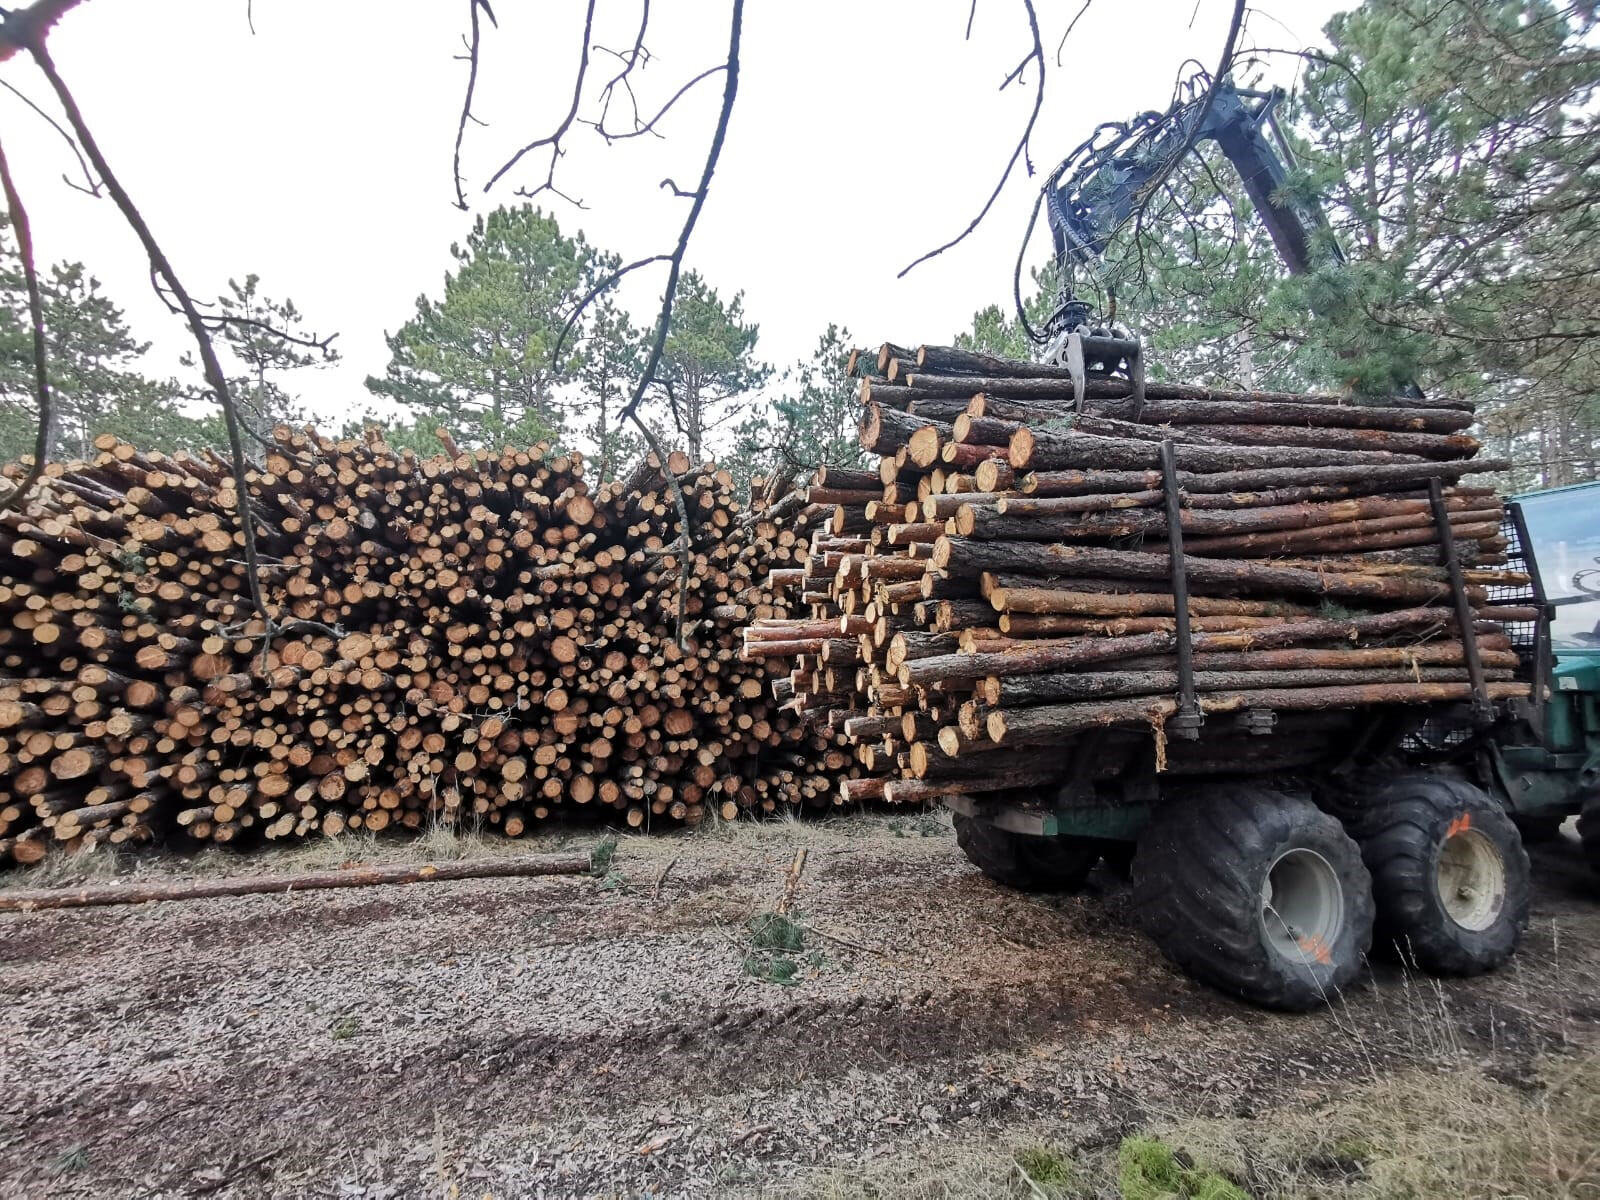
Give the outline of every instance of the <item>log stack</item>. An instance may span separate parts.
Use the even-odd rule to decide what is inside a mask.
[[[252,602],[233,478],[220,458],[148,453],[106,436],[92,461],[52,464],[23,511],[0,514],[0,861],[36,862],[51,844],[135,843],[168,836],[233,843],[473,821],[516,835],[557,812],[601,812],[636,827],[834,801],[839,774],[855,768],[840,739],[768,698],[769,664],[739,657],[738,629],[787,615],[790,601],[762,581],[804,569],[809,526],[820,518],[799,493],[772,486],[739,503],[726,471],[650,456],[625,480],[591,490],[579,456],[549,450],[459,451],[428,459],[369,438],[338,441],[283,429],[249,481],[266,607],[285,628],[269,638]],[[669,473],[677,477],[689,515],[691,546],[685,552]]]
[[[1506,567],[1500,498],[1463,477],[1505,466],[1477,459],[1470,406],[1458,401],[1244,392],[1153,382],[1137,398],[1128,379],[1089,377],[1080,404],[1069,370],[942,347],[885,347],[851,358],[861,388],[860,444],[880,458],[876,474],[819,475],[809,496],[835,503],[828,542],[814,542],[801,579],[809,614],[792,626],[780,694],[801,710],[828,709],[871,775],[841,782],[844,797],[916,802],[951,794],[984,795],[1151,769],[1173,776],[1305,768],[1337,752],[1357,716],[1472,699],[1467,650],[1439,531],[1448,522],[1488,700],[1528,694],[1501,622],[1533,619],[1531,610],[1491,606],[1489,588],[1526,581]],[[1180,532],[1191,670],[1202,734],[1169,738],[1166,724],[1178,711],[1180,630],[1174,582],[1173,523]],[[765,630],[748,630],[745,655],[776,653]]]

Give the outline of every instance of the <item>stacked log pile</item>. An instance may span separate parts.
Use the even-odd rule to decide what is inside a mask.
[[[1089,378],[1081,405],[1068,370],[939,347],[857,353],[850,370],[861,377],[860,444],[880,458],[876,474],[819,475],[809,496],[835,504],[827,542],[818,542],[803,571],[806,618],[793,618],[785,643],[766,642],[784,631],[776,622],[746,634],[746,655],[784,644],[792,671],[778,682],[798,708],[828,710],[872,775],[842,782],[844,796],[897,802],[1035,788],[1138,769],[1179,775],[1303,767],[1338,749],[1354,718],[1381,706],[1427,705],[1472,697],[1466,650],[1430,493],[1430,479],[1442,482],[1443,515],[1462,566],[1472,625],[1490,699],[1527,694],[1501,621],[1532,619],[1532,611],[1489,608],[1488,587],[1521,578],[1505,569],[1501,503],[1492,489],[1461,482],[1465,475],[1504,467],[1476,459],[1467,405],[1399,397],[1376,404],[1342,396],[1233,392],[1152,382],[1138,401],[1126,379]],[[1177,619],[1169,531],[1174,520],[1181,531],[1193,678],[1205,734],[1197,739],[1167,737],[1166,722],[1178,709]],[[1169,501],[1162,454],[1171,453],[1177,494]]]
[[[627,480],[590,490],[580,457],[537,448],[421,457],[378,440],[339,441],[284,430],[249,481],[266,607],[286,628],[269,639],[252,603],[233,477],[219,458],[148,454],[108,436],[93,461],[53,464],[23,510],[0,515],[0,860],[37,861],[48,846],[138,842],[169,835],[228,843],[477,820],[514,835],[558,811],[604,811],[635,826],[833,801],[839,773],[852,765],[839,740],[771,699],[767,663],[740,661],[737,631],[747,622],[781,619],[789,602],[763,586],[768,573],[803,570],[810,524],[818,518],[799,492],[756,494],[740,505],[725,471],[650,457]],[[692,546],[685,554],[668,469],[678,477],[689,512]]]

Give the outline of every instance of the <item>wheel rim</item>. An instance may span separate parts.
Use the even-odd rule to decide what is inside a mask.
[[[1506,873],[1503,858],[1494,843],[1480,831],[1468,828],[1448,835],[1441,846],[1437,861],[1436,882],[1438,896],[1445,913],[1458,925],[1470,931],[1482,931],[1492,926],[1500,916],[1506,896]]]
[[[1344,917],[1344,895],[1336,871],[1322,855],[1305,847],[1285,851],[1270,865],[1261,891],[1260,922],[1265,941],[1278,955],[1297,963],[1313,962],[1325,965],[1332,963],[1332,949],[1342,929]]]

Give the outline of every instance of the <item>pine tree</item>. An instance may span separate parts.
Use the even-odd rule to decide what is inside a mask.
[[[231,357],[239,372],[228,377],[229,389],[242,422],[261,442],[269,439],[273,426],[305,422],[306,414],[278,378],[284,373],[338,363],[341,355],[324,342],[321,347],[298,344],[317,340],[304,328],[304,318],[291,299],[276,301],[259,292],[260,277],[252,272],[242,284],[230,278],[227,292],[218,297],[214,311],[222,320],[213,339],[223,358]],[[193,359],[185,355],[184,365],[193,366]]]
[[[1480,421],[1495,450],[1516,460],[1512,487],[1554,485],[1594,477],[1600,450],[1600,221],[1600,161],[1592,152],[1600,121],[1600,58],[1593,53],[1594,7],[1537,0],[1369,0],[1328,24],[1329,54],[1308,62],[1300,89],[1283,111],[1299,164],[1283,190],[1322,205],[1330,228],[1314,236],[1321,263],[1305,276],[1289,276],[1230,168],[1211,146],[1204,151],[1209,170],[1190,160],[1175,174],[1137,244],[1128,230],[1108,248],[1105,274],[1151,345],[1153,369],[1175,369],[1188,377],[1274,388],[1319,387],[1380,396],[1405,383],[1480,400]],[[1329,252],[1330,237],[1343,248],[1343,263]]]
[[[582,406],[592,419],[579,430],[595,448],[596,481],[603,484],[617,477],[644,452],[643,438],[619,422],[620,413],[632,391],[644,361],[643,335],[607,295],[598,299],[587,318],[577,373]],[[603,270],[615,269],[613,260]]]
[[[761,387],[771,375],[771,368],[754,357],[759,326],[744,323],[742,291],[726,304],[697,273],[686,272],[679,282],[671,326],[653,388],[665,402],[673,421],[685,438],[690,457],[698,461],[704,456],[708,435],[743,415],[738,399]]]
[[[859,467],[866,461],[856,431],[860,408],[856,383],[845,374],[852,342],[849,331],[831,323],[819,339],[812,357],[794,365],[784,374],[782,391],[769,411],[756,411],[741,424],[729,466],[741,488],[753,475],[785,471],[811,472],[820,466]]]
[[[560,435],[563,424],[557,391],[574,378],[578,364],[577,339],[569,336],[559,362],[552,358],[568,314],[593,283],[599,260],[582,236],[563,236],[556,219],[527,204],[479,216],[465,243],[450,247],[457,267],[446,275],[443,298],[418,297],[415,316],[387,339],[392,357],[384,378],[368,377],[367,388],[409,407],[424,427],[445,426],[464,444],[527,443]]]
[[[149,346],[132,335],[125,316],[81,263],[59,262],[41,272],[40,284],[54,422],[50,453],[53,458],[93,456],[93,439],[103,432],[137,440],[142,447],[166,451],[205,444],[206,426],[183,411],[195,397],[175,381],[158,382],[143,375],[136,365]],[[27,298],[19,260],[5,224],[0,225],[6,236],[0,239],[0,400],[0,462],[33,454],[37,425],[33,354]]]

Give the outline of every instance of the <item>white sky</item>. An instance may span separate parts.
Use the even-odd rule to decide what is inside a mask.
[[[407,320],[419,292],[440,293],[450,242],[463,237],[473,217],[454,208],[450,160],[466,66],[457,56],[466,26],[465,0],[254,0],[254,36],[242,0],[86,0],[52,34],[52,53],[109,158],[194,295],[208,297],[253,270],[270,296],[291,296],[319,331],[339,330],[343,364],[285,381],[330,423],[375,406],[362,381],[388,362],[383,335]],[[849,326],[859,344],[946,340],[986,303],[1008,301],[1013,257],[1038,183],[1018,174],[975,236],[899,281],[902,266],[965,226],[993,186],[1033,101],[1033,83],[995,90],[1028,47],[1021,3],[979,3],[971,42],[963,42],[967,0],[888,3],[756,0],[747,5],[740,90],[726,145],[687,261],[726,295],[743,288],[747,313],[761,324],[760,355],[780,366],[807,355],[829,320]],[[1165,106],[1181,62],[1192,56],[1213,66],[1232,5],[1226,0],[1094,0],[1054,67],[1054,49],[1079,0],[1037,0],[1051,73],[1033,147],[1041,176],[1099,122]],[[487,31],[475,113],[488,127],[468,126],[464,165],[472,205],[488,210],[544,177],[539,151],[485,197],[481,185],[516,147],[545,133],[569,105],[584,4],[494,0],[501,28]],[[74,193],[59,178],[73,163],[60,138],[9,94],[0,94],[0,129],[34,222],[40,261],[85,260],[153,349],[151,373],[176,373],[185,330],[151,295],[143,256],[110,202]],[[582,213],[547,195],[563,225],[630,259],[670,248],[686,204],[656,186],[667,175],[692,188],[723,87],[713,75],[662,122],[667,141],[639,139],[609,147],[580,129],[559,169],[558,184],[590,205]],[[647,112],[726,51],[726,5],[698,0],[653,0],[648,45],[657,56],[637,82]],[[1340,0],[1255,0],[1246,39],[1263,47],[1314,44]],[[639,7],[630,0],[600,0],[594,42],[623,49],[632,43]],[[656,274],[621,293],[641,325],[653,319],[662,281]],[[52,110],[42,77],[21,57],[0,67],[6,79]],[[597,55],[590,71],[596,91],[614,60]]]

